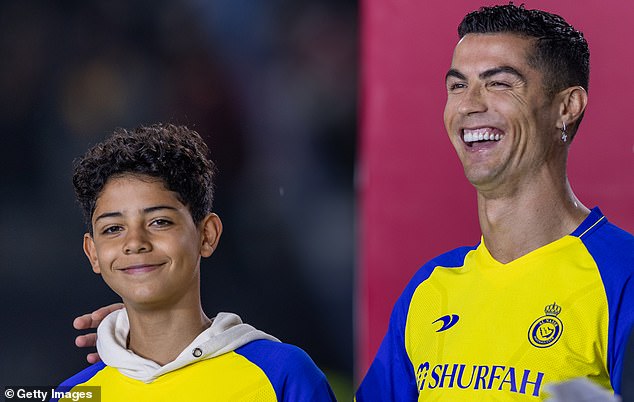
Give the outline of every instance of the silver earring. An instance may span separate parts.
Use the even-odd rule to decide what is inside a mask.
[[[562,131],[561,138],[562,142],[565,143],[567,142],[568,136],[566,130],[566,125],[564,121],[561,131]]]

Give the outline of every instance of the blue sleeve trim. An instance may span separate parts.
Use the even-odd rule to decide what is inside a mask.
[[[236,349],[235,352],[243,356],[262,369],[274,388],[278,401],[283,402],[332,402],[336,400],[325,376],[304,351],[296,346],[267,340],[256,340]]]
[[[623,362],[628,341],[634,322],[634,236],[611,224],[602,215],[598,216],[603,219],[586,228],[580,236],[582,241],[597,264],[604,286],[608,303],[609,315],[607,364],[612,386],[616,394],[620,394]],[[593,214],[596,210],[600,214],[599,209],[595,207]]]
[[[464,265],[464,259],[469,251],[474,250],[477,246],[459,248],[432,259],[417,271],[397,301],[392,312],[387,332],[373,361],[356,394],[356,402],[375,401],[418,401],[418,395],[415,374],[405,348],[404,334],[409,307],[414,293],[420,284],[427,280],[436,267],[440,266],[450,268],[460,267]]]
[[[56,389],[56,391],[69,390],[78,385],[85,383],[93,377],[107,365],[101,361],[90,366],[71,377],[66,380],[59,385]],[[55,398],[50,400],[50,402],[57,402],[59,398]]]

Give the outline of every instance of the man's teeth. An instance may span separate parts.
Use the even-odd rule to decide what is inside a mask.
[[[492,133],[487,131],[477,130],[469,131],[465,130],[463,138],[465,142],[470,143],[468,142],[485,141],[498,141],[504,136],[497,133]]]

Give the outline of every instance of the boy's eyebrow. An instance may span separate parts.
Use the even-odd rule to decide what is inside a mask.
[[[516,69],[510,66],[501,66],[493,68],[481,72],[478,76],[481,79],[486,79],[491,77],[497,74],[504,73],[508,73],[513,75],[525,83],[526,79],[524,75]],[[453,77],[462,80],[466,80],[466,76],[458,70],[452,68],[447,72],[445,78],[445,82],[449,77]]]
[[[159,206],[154,206],[142,209],[145,214],[153,212],[165,209],[177,211],[178,209],[174,207],[166,205],[157,205]],[[114,211],[112,212],[106,212],[101,214],[97,217],[95,218],[95,222],[96,222],[101,219],[112,217],[119,217],[123,216],[123,213],[118,211]]]
[[[156,212],[154,211],[165,209],[176,211],[179,210],[175,207],[166,205],[158,205],[160,206],[155,206],[146,208],[142,211],[145,213]]]
[[[101,219],[112,217],[118,217],[122,216],[122,213],[120,212],[107,212],[105,213],[104,213],[95,218],[95,222],[99,221]]]

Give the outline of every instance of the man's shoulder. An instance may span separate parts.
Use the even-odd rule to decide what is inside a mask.
[[[443,253],[429,260],[423,265],[418,270],[414,275],[411,281],[419,283],[427,279],[436,267],[451,268],[463,267],[466,255],[477,248],[477,244],[476,246],[462,246]]]
[[[607,222],[603,230],[604,230],[603,235],[610,238],[610,239],[619,243],[625,246],[631,246],[627,249],[634,255],[634,251],[631,247],[634,243],[634,235],[623,229],[611,222]]]
[[[572,235],[578,237],[585,243],[599,243],[599,245],[603,245],[609,242],[614,243],[620,246],[631,246],[634,242],[634,236],[630,233],[624,230],[609,220],[601,211],[597,206],[591,210],[590,214],[575,231]]]
[[[449,268],[454,267],[459,267],[463,265],[465,256],[471,251],[475,250],[477,247],[477,245],[473,246],[461,246],[446,252],[435,257],[428,261],[423,267],[428,266],[441,266]]]
[[[436,269],[440,267],[450,269],[464,266],[465,258],[469,252],[476,249],[477,245],[473,246],[464,246],[453,249],[437,256],[429,260],[416,271],[408,283],[401,295],[399,302],[408,305],[411,298],[416,288],[428,279]]]
[[[599,266],[600,269],[608,267],[612,270],[618,270],[620,266],[625,272],[634,273],[632,267],[634,263],[634,236],[606,219],[603,220],[579,235],[579,237]]]

